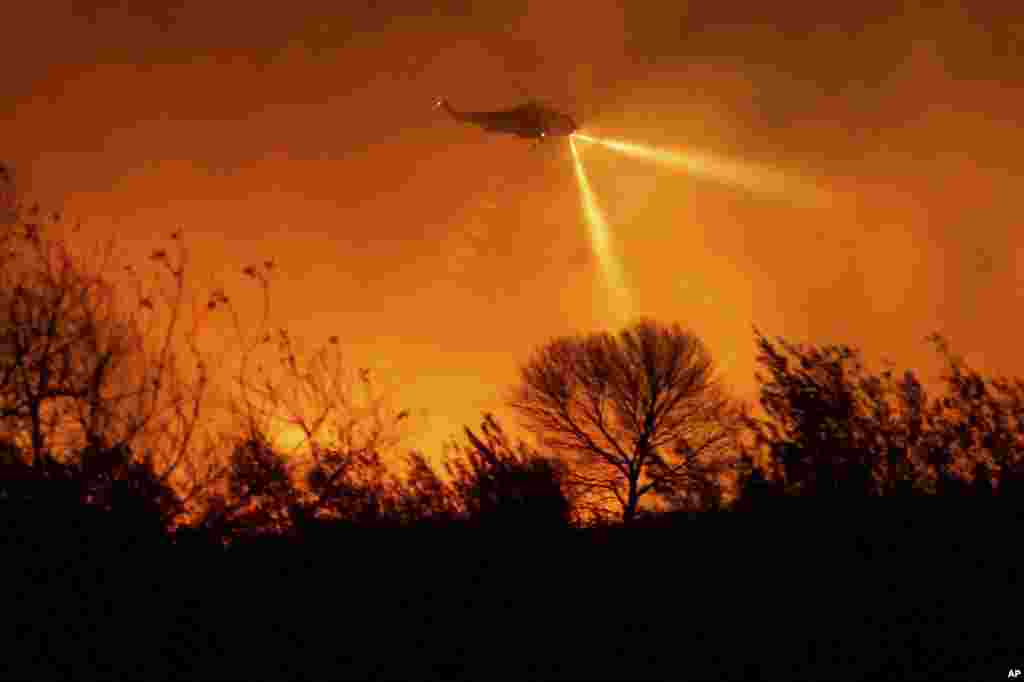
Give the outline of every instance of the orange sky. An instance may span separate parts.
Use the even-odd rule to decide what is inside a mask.
[[[891,11],[891,3],[859,3],[830,17],[776,4],[753,15],[715,5],[584,3],[425,3],[422,15],[392,16],[386,7],[417,3],[190,3],[187,9],[165,9],[168,3],[56,2],[16,3],[0,51],[6,70],[0,105],[0,155],[15,168],[30,196],[82,219],[90,236],[113,235],[141,255],[176,228],[184,227],[200,279],[225,285],[255,320],[259,308],[239,274],[243,266],[272,256],[281,271],[273,289],[275,318],[313,346],[338,333],[354,362],[389,369],[404,407],[430,410],[410,443],[436,453],[442,440],[500,405],[500,395],[533,348],[557,335],[603,329],[612,323],[580,208],[568,146],[531,151],[527,142],[459,126],[430,108],[438,94],[466,109],[515,105],[523,88],[576,114],[591,134],[771,166],[828,189],[832,205],[813,209],[727,187],[586,145],[580,149],[589,179],[608,221],[638,313],[689,325],[704,338],[739,391],[753,390],[752,322],[770,335],[818,343],[847,342],[931,373],[937,367],[922,337],[938,329],[982,368],[1023,374],[1017,317],[1024,252],[1016,200],[1022,170],[1024,16],[985,16],[959,9]]]

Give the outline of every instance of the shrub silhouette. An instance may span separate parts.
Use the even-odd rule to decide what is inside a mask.
[[[225,480],[226,494],[213,494],[208,501],[206,512],[198,524],[208,532],[227,540],[240,536],[267,533],[285,533],[291,528],[290,508],[298,498],[290,473],[282,458],[264,438],[253,436],[236,444],[230,455]]]
[[[453,486],[469,519],[478,524],[556,528],[566,526],[572,517],[572,504],[563,489],[566,476],[565,466],[557,460],[542,456],[522,442],[515,449],[511,446],[505,433],[493,415],[486,413],[478,435],[466,427],[465,432],[469,445],[461,449],[462,456],[447,463],[448,470],[453,479]]]
[[[1000,497],[1008,504],[1019,479],[1024,441],[1024,384],[1019,380],[986,378],[950,353],[942,337],[929,336],[946,359],[947,368],[943,378],[948,394],[931,399],[912,371],[906,371],[900,379],[894,379],[891,371],[869,374],[861,364],[859,351],[847,346],[803,347],[779,339],[776,345],[755,330],[760,355],[757,360],[770,374],[757,376],[761,384],[761,402],[769,419],[747,419],[756,445],[747,454],[748,467],[743,475],[748,507],[769,488],[804,498],[843,504],[880,496],[907,502],[922,495],[937,495],[943,499],[968,498],[978,501]]]
[[[60,544],[104,561],[104,553],[152,546],[168,541],[172,521],[180,511],[180,501],[176,494],[152,469],[146,461],[136,461],[129,448],[92,446],[70,461],[62,461],[47,453],[31,459],[10,443],[5,443],[0,454],[0,499],[11,528],[18,528],[11,535],[30,545],[37,552],[63,551]]]

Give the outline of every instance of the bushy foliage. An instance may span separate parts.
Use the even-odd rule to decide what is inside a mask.
[[[945,357],[947,369],[943,377],[948,394],[931,399],[912,370],[895,379],[891,371],[871,373],[864,368],[859,351],[847,346],[804,347],[778,339],[777,345],[757,332],[758,362],[769,371],[767,376],[757,375],[761,385],[761,403],[768,418],[747,420],[756,444],[747,454],[748,467],[743,476],[749,493],[763,496],[772,485],[788,494],[834,501],[917,494],[962,495],[991,495],[1001,487],[1007,498],[1019,479],[1024,441],[1024,385],[1018,380],[986,378],[950,353],[944,340],[937,336],[928,337]]]
[[[0,508],[9,523],[10,539],[17,536],[40,549],[60,551],[59,544],[69,538],[68,533],[76,534],[89,554],[103,553],[105,547],[147,545],[168,539],[174,519],[180,511],[181,501],[171,487],[155,473],[149,463],[134,456],[129,448],[92,446],[67,461],[47,453],[40,457],[30,457],[11,444],[5,442],[0,453]]]
[[[567,468],[562,462],[551,457],[544,457],[521,442],[514,448],[494,415],[486,414],[478,435],[466,427],[465,432],[469,445],[461,448],[461,456],[448,462],[447,467],[462,508],[470,519],[480,524],[538,528],[566,526],[572,517],[572,504],[565,491]]]

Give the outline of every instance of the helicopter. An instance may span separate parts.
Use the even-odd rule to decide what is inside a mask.
[[[502,110],[477,112],[461,111],[454,109],[445,98],[438,98],[435,103],[435,108],[442,109],[457,121],[478,126],[486,131],[516,135],[520,137],[540,141],[550,137],[563,137],[572,135],[580,128],[574,118],[532,99],[521,105]]]

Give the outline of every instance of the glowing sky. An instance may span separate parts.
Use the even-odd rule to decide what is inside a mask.
[[[387,8],[418,3],[187,3],[43,2],[7,8],[0,58],[7,67],[0,102],[0,155],[15,168],[31,196],[83,219],[89,238],[115,233],[129,249],[146,254],[156,238],[184,227],[201,277],[226,286],[253,317],[259,300],[245,300],[241,267],[273,256],[281,273],[273,288],[275,319],[314,345],[337,333],[355,361],[391,371],[405,406],[430,409],[415,443],[429,449],[500,403],[500,396],[532,349],[556,335],[614,327],[599,260],[593,255],[568,145],[533,151],[526,142],[457,125],[430,107],[439,94],[465,110],[514,105],[524,89],[575,114],[592,135],[694,153],[790,174],[829,192],[829,206],[809,208],[588,145],[579,151],[637,313],[688,325],[704,338],[740,392],[753,388],[752,326],[797,340],[854,343],[906,366],[933,367],[923,336],[937,329],[981,366],[1024,374],[1018,317],[1024,261],[1017,196],[1024,167],[1019,111],[1024,111],[1021,17],[961,9],[912,9],[894,16],[890,2],[806,11],[802,2],[730,9],[723,3],[422,3],[422,13],[396,16]]]

